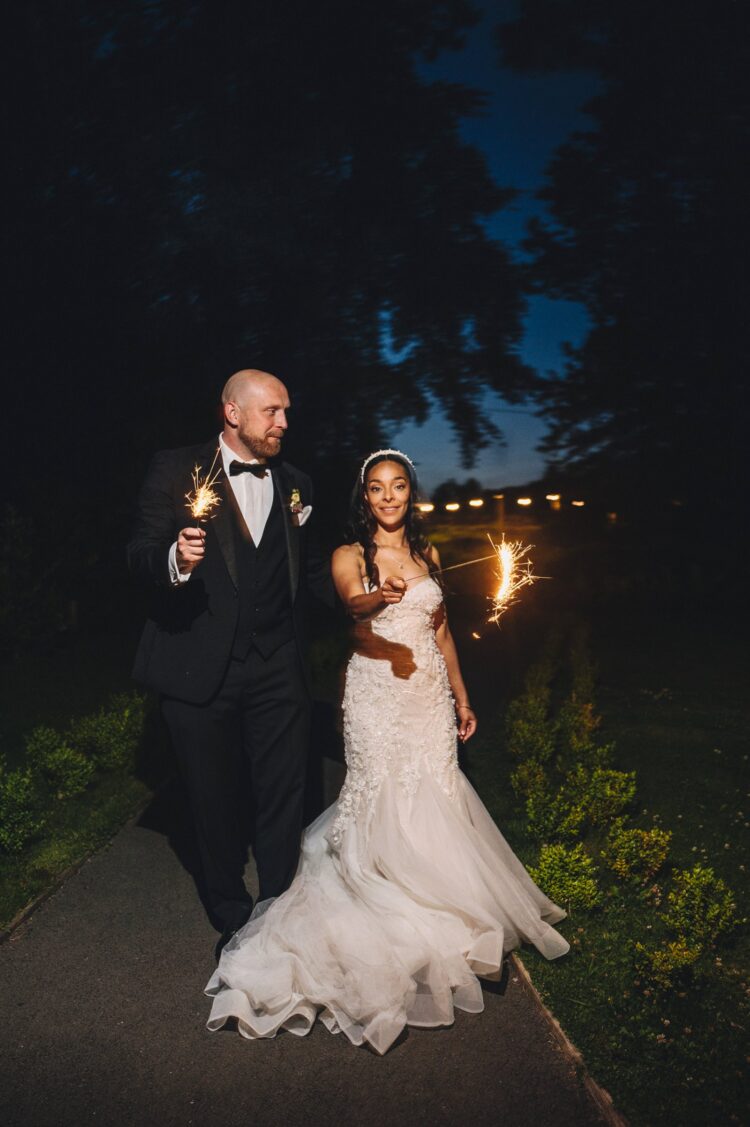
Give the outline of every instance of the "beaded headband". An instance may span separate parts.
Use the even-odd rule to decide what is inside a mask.
[[[360,477],[361,483],[364,483],[365,472],[368,466],[374,459],[383,455],[397,455],[411,466],[413,471],[415,469],[414,464],[408,456],[399,450],[389,448],[376,451],[368,455],[364,461],[360,473]]]

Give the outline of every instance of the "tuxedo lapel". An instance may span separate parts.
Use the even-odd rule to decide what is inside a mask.
[[[282,509],[287,549],[291,595],[294,602],[297,590],[299,575],[299,530],[292,520],[292,515],[290,509],[290,501],[294,485],[287,471],[283,465],[270,469],[275,490]]]
[[[208,473],[210,466],[214,464],[214,475],[218,467],[219,473],[214,488],[221,499],[213,517],[207,522],[207,534],[213,531],[224,559],[235,589],[239,586],[235,539],[233,524],[234,495],[224,472],[220,452],[214,463],[214,459],[219,445],[214,441],[202,451],[199,463],[199,471],[202,477]]]

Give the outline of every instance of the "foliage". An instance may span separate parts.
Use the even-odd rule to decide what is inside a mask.
[[[522,760],[534,759],[542,763],[550,759],[554,750],[555,742],[555,727],[547,719],[549,695],[549,690],[538,689],[534,691],[528,691],[512,702],[508,707],[506,724],[507,733],[506,744],[512,754]]]
[[[746,88],[747,56],[743,5],[690,0],[677,6],[642,0],[578,3],[573,0],[522,0],[516,17],[498,31],[504,62],[524,71],[588,70],[597,95],[587,103],[590,124],[567,140],[552,158],[542,195],[552,219],[532,222],[527,248],[536,258],[530,269],[534,284],[547,295],[585,302],[592,323],[583,346],[570,351],[561,377],[539,381],[539,400],[553,424],[545,446],[554,458],[620,510],[648,507],[653,497],[708,501],[731,536],[733,511],[743,502],[745,437],[750,422],[740,357],[747,353],[747,323],[737,313],[748,305],[748,278],[741,269],[736,240],[745,229],[746,174],[733,156],[747,144]],[[705,387],[721,387],[722,393],[707,400]]]
[[[619,824],[609,837],[602,854],[604,862],[623,880],[633,880],[643,883],[649,881],[659,870],[667,859],[673,833],[656,827],[649,829],[632,828],[626,829]]]
[[[666,924],[689,942],[700,947],[712,945],[720,934],[731,929],[736,923],[736,902],[733,894],[724,881],[716,876],[712,868],[697,863],[692,869],[675,871],[673,888],[668,895],[668,910],[665,916]]]
[[[130,694],[118,694],[111,699],[108,706],[95,713],[72,721],[69,732],[69,738],[74,747],[90,758],[99,766],[105,769],[131,767],[143,733],[145,714],[145,697],[135,692]]]
[[[210,0],[181,5],[78,3],[52,6],[42,21],[24,4],[6,17],[6,38],[19,46],[7,80],[20,87],[27,79],[22,57],[45,58],[8,121],[25,152],[48,157],[14,161],[6,186],[13,220],[6,249],[17,281],[6,313],[26,329],[9,364],[20,387],[33,382],[41,399],[52,399],[56,387],[44,341],[56,340],[59,365],[69,373],[69,395],[57,405],[53,457],[65,451],[65,487],[81,505],[112,497],[118,479],[157,445],[182,442],[210,422],[219,387],[243,357],[288,379],[305,424],[294,435],[296,461],[317,467],[318,486],[327,497],[349,487],[347,460],[385,443],[384,426],[408,419],[423,421],[435,400],[446,409],[467,461],[500,432],[479,402],[488,387],[518,401],[532,377],[517,354],[524,308],[521,267],[485,230],[484,219],[511,203],[514,193],[493,183],[483,154],[459,135],[460,118],[481,112],[482,95],[464,85],[431,82],[419,62],[458,45],[477,16],[466,0],[423,0],[409,4],[371,0],[228,5],[220,20]],[[110,419],[106,441],[81,406],[98,379],[104,354],[112,387],[138,369],[142,379]]]
[[[636,967],[641,976],[654,985],[664,990],[671,989],[679,978],[685,977],[685,972],[692,969],[702,954],[702,948],[697,945],[692,945],[683,937],[652,948],[638,941],[633,944],[636,957]]]
[[[584,810],[587,818],[595,827],[607,827],[625,809],[634,801],[636,790],[636,779],[635,772],[625,772],[596,766],[590,773],[585,767],[580,766],[568,776],[568,785],[572,791],[578,795],[578,802]]]
[[[526,806],[530,834],[541,840],[569,840],[578,836],[586,824],[596,827],[607,827],[632,802],[635,795],[635,774],[599,767],[589,768],[583,764],[579,764],[566,774],[560,787],[553,791],[539,788],[529,793]]]
[[[520,797],[529,798],[533,795],[540,795],[546,792],[549,784],[543,765],[534,759],[526,759],[520,763],[518,767],[511,773],[511,783],[516,793]]]
[[[90,781],[94,770],[94,764],[75,748],[69,745],[59,733],[50,727],[40,726],[32,731],[26,742],[27,760],[30,766],[58,798],[66,798],[79,793],[84,790]]]
[[[586,819],[586,811],[583,805],[571,797],[570,793],[562,788],[556,792],[537,790],[528,796],[526,806],[529,833],[538,840],[546,842],[553,841],[570,841],[579,837]]]
[[[543,845],[537,866],[530,870],[532,878],[549,897],[557,903],[570,909],[591,909],[600,903],[601,897],[596,878],[596,869],[593,861],[580,843],[570,848],[561,844]]]
[[[10,853],[18,853],[37,835],[44,825],[45,818],[40,808],[40,797],[33,772],[30,768],[17,769],[8,773],[0,763],[0,849]]]
[[[592,699],[580,699],[575,692],[563,704],[558,713],[556,729],[557,733],[558,762],[562,765],[572,765],[580,761],[596,761],[602,763],[608,753],[608,749],[598,749],[595,742],[595,733],[600,724],[600,718],[595,714]]]

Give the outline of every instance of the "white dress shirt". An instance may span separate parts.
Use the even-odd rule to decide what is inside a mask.
[[[273,481],[269,470],[262,479],[251,473],[243,473],[230,477],[229,466],[232,461],[246,461],[235,454],[220,435],[218,441],[225,479],[233,491],[239,508],[253,540],[256,545],[260,543],[273,502]],[[179,572],[176,560],[177,542],[170,547],[169,564],[170,577],[174,586],[188,581],[191,573],[184,574]],[[258,459],[251,459],[249,464],[258,464]]]

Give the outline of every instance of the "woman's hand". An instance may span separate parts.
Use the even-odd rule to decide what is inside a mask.
[[[460,740],[464,743],[474,734],[477,728],[477,721],[476,716],[472,708],[468,705],[456,705],[456,713],[458,721],[458,735]]]
[[[403,598],[406,591],[406,582],[403,578],[392,576],[388,576],[384,581],[380,589],[380,593],[386,605],[391,605],[398,604]]]

